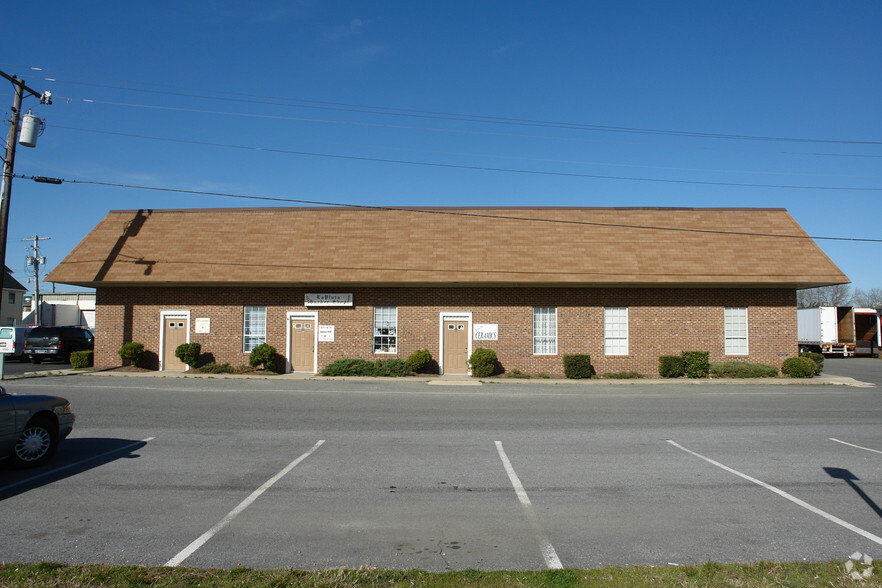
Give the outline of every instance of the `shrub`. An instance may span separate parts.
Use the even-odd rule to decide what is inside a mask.
[[[709,356],[709,352],[697,351],[684,351],[682,354],[685,364],[685,369],[686,375],[690,378],[704,378],[708,377],[710,368]]]
[[[119,351],[119,355],[124,362],[128,362],[134,366],[139,366],[142,360],[144,352],[144,345],[140,343],[130,342],[123,344]]]
[[[812,378],[815,374],[816,365],[813,360],[805,357],[793,357],[784,361],[782,367],[782,373],[787,376],[793,378]]]
[[[367,360],[359,359],[340,359],[329,364],[322,369],[321,375],[326,376],[373,376],[375,367],[373,363]]]
[[[778,369],[772,366],[761,364],[754,364],[743,362],[736,362],[710,363],[710,374],[715,377],[722,378],[752,378],[777,377],[778,373]]]
[[[432,357],[430,351],[423,349],[425,350],[418,350],[414,352],[407,358],[406,362],[412,372],[419,373],[428,368],[432,361]]]
[[[93,366],[93,350],[84,350],[82,351],[75,351],[70,354],[70,359],[71,367],[77,369],[89,367]]]
[[[374,364],[374,371],[372,375],[382,377],[402,377],[409,376],[413,373],[407,362],[404,360],[394,358],[390,359],[385,359],[377,360]]]
[[[201,349],[200,343],[197,342],[193,343],[185,343],[178,346],[175,350],[175,356],[184,363],[192,368],[196,367]]]
[[[530,379],[531,377],[530,375],[519,371],[518,369],[513,369],[505,375],[509,378],[524,379]]]
[[[685,359],[681,356],[661,356],[659,359],[659,375],[665,378],[678,378],[685,375],[686,369]]]
[[[264,343],[255,347],[251,352],[249,356],[249,365],[256,367],[263,366],[265,370],[272,370],[275,365],[277,358],[277,352],[275,348],[268,344]]]
[[[498,368],[498,360],[495,351],[479,347],[475,349],[469,359],[468,363],[471,369],[473,377],[488,377],[494,374]]]
[[[804,357],[812,360],[816,365],[815,375],[820,374],[823,370],[825,356],[821,353],[807,352],[803,352],[799,354],[799,357]]]
[[[219,364],[212,362],[199,367],[198,370],[201,373],[208,373],[212,374],[225,373],[233,373],[234,371],[229,363]]]
[[[572,379],[580,379],[591,378],[594,373],[594,370],[591,364],[590,355],[586,354],[571,354],[563,356],[564,373],[567,378]]]
[[[602,374],[600,378],[607,379],[639,379],[644,378],[644,376],[634,371],[630,371],[628,372],[615,372]]]

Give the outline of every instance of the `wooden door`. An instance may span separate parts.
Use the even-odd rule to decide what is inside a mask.
[[[304,320],[294,319],[291,322],[292,371],[297,372],[314,372],[315,367],[315,335],[316,321],[309,319]]]
[[[185,370],[187,366],[179,359],[175,355],[175,351],[178,346],[187,342],[188,328],[188,320],[184,318],[165,317],[163,320],[164,336],[163,365],[163,370]]]
[[[444,344],[443,361],[444,361],[443,370],[444,374],[468,374],[468,323],[464,321],[444,321],[443,325],[444,331],[444,335],[443,340]]]

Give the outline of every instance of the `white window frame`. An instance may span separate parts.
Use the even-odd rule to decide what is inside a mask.
[[[398,329],[398,307],[389,305],[383,306],[379,305],[373,307],[372,324],[373,333],[372,342],[372,350],[373,354],[382,355],[396,355],[398,352],[398,342],[399,338]],[[377,316],[378,310],[382,312],[386,309],[393,309],[394,317],[394,326],[388,326],[377,327]],[[386,350],[378,349],[377,341],[384,338],[389,339],[394,339],[395,343],[393,344],[386,343],[386,346],[392,348]],[[381,333],[381,328],[388,331],[385,333]],[[383,347],[382,342],[379,347]]]
[[[533,337],[532,338],[533,346],[532,350],[534,355],[557,355],[558,345],[557,346],[558,333],[557,307],[533,307],[532,312]],[[540,309],[545,310],[551,309],[553,312],[552,316],[554,321],[553,330],[553,334],[544,333],[540,334],[537,333],[537,313]],[[537,344],[549,339],[554,351],[547,351],[537,352]]]
[[[604,351],[606,356],[627,356],[629,353],[629,316],[628,307],[604,307]],[[622,323],[624,325],[623,334],[621,330]]]
[[[267,320],[267,306],[243,306],[243,353],[249,353],[257,346],[266,342]],[[263,320],[262,323],[262,334],[253,328],[249,332],[249,314],[248,309],[262,309]],[[253,343],[249,348],[249,341]],[[255,343],[256,339],[261,339]]]
[[[728,356],[745,356],[749,355],[749,315],[747,307],[724,307],[724,354]],[[740,326],[743,331],[743,335],[733,329]],[[743,311],[743,318],[737,314]]]

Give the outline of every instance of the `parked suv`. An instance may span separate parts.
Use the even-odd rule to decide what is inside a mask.
[[[53,326],[51,327],[37,327],[30,331],[27,337],[24,349],[24,353],[32,363],[39,363],[48,358],[56,358],[66,363],[70,361],[70,354],[75,351],[94,350],[94,335],[88,328],[79,326]]]

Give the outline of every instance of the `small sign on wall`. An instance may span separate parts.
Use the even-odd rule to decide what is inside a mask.
[[[195,334],[203,333],[207,334],[210,333],[210,318],[194,318],[194,324]]]
[[[335,326],[331,325],[319,325],[318,329],[318,340],[321,342],[334,342],[335,338]]]
[[[305,306],[353,306],[353,293],[305,293]]]
[[[473,336],[474,340],[498,340],[498,324],[475,324],[473,328]]]

